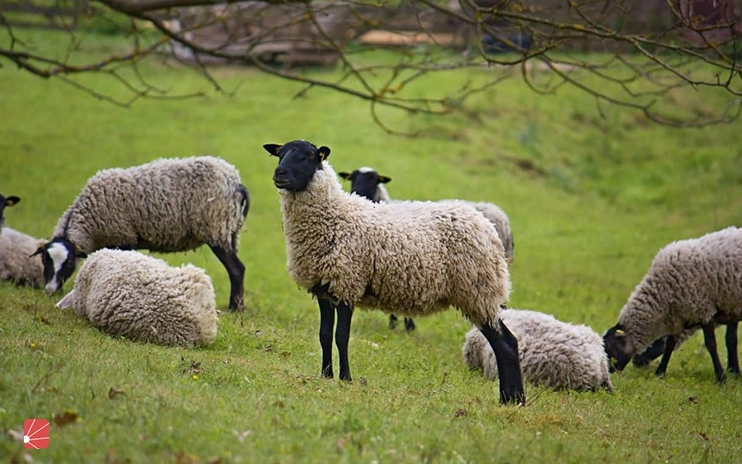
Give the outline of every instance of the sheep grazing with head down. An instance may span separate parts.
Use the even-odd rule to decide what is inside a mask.
[[[211,280],[203,270],[191,265],[171,267],[164,261],[133,251],[104,249],[92,253],[81,267],[76,277],[74,289],[56,304],[62,309],[73,307],[78,316],[85,317],[97,328],[106,333],[135,340],[169,346],[181,346],[208,345],[216,337],[218,320],[214,292]]]
[[[386,189],[383,184],[390,182],[392,178],[380,174],[371,167],[362,167],[351,172],[339,172],[340,177],[351,182],[351,192],[366,198],[376,203],[392,201]],[[474,207],[483,214],[495,227],[500,237],[508,264],[512,264],[514,247],[514,243],[508,217],[504,211],[494,204],[486,202],[471,202]],[[415,324],[412,318],[405,317],[405,328],[408,332],[415,329]],[[398,318],[394,313],[389,315],[389,325],[392,329],[396,327]]]
[[[4,212],[5,208],[13,206],[19,202],[20,198],[16,196],[11,196],[5,197],[0,194],[0,234],[2,233],[2,229],[5,221]]]
[[[74,272],[78,259],[101,248],[144,249],[159,252],[179,252],[192,250],[207,244],[227,270],[231,285],[229,308],[236,309],[242,306],[245,267],[237,256],[239,235],[249,208],[249,195],[236,168],[222,159],[208,156],[179,159],[161,159],[145,164],[124,169],[119,168],[102,170],[88,180],[87,184],[58,222],[51,240],[36,252],[42,256],[47,292],[53,293],[61,289],[64,283]]]
[[[440,312],[452,305],[482,331],[495,352],[500,376],[500,401],[525,403],[517,340],[500,319],[500,307],[508,298],[510,285],[507,264],[498,234],[485,218],[469,204],[453,201],[445,203],[419,202],[373,203],[361,197],[344,192],[331,166],[326,161],[331,149],[317,146],[303,140],[296,140],[283,145],[267,144],[263,147],[280,160],[272,178],[280,194],[289,273],[296,282],[318,298],[320,313],[320,342],[322,349],[322,375],[332,377],[332,340],[336,311],[338,320],[335,336],[340,358],[340,380],[351,380],[348,358],[348,346],[353,306],[417,316]]]
[[[704,333],[705,345],[712,359],[717,381],[724,381],[725,375],[718,356],[714,331],[715,324],[736,324],[742,317],[742,229],[730,227],[695,239],[676,241],[662,248],[655,257],[647,273],[632,293],[620,313],[618,324],[608,330],[604,336],[606,352],[615,369],[622,370],[635,354],[641,353],[662,337],[667,336],[663,358],[657,373],[664,373],[675,345],[681,337],[687,337],[688,331],[700,326]],[[736,358],[736,330],[733,337],[727,334],[728,350]],[[734,347],[728,346],[732,340]]]
[[[570,389],[580,391],[594,391],[605,387],[609,392],[613,391],[608,365],[601,336],[586,325],[576,325],[562,322],[550,315],[534,311],[508,309],[501,312],[502,319],[518,339],[520,361],[524,378],[533,384],[559,390]],[[493,351],[479,330],[475,328],[466,334],[466,340],[461,350],[468,368],[483,370],[485,376],[492,381],[497,377],[498,373]]]

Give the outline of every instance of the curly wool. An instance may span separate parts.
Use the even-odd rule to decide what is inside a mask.
[[[28,285],[39,289],[44,286],[43,266],[40,260],[30,258],[30,255],[47,241],[35,238],[10,228],[4,227],[0,236],[0,280],[4,281],[9,280],[21,285]]]
[[[502,246],[498,235],[489,222],[468,203],[453,201],[445,203],[416,202],[375,203],[343,191],[334,171],[327,162],[323,162],[305,191],[295,192],[279,189],[286,242],[289,275],[302,287],[309,290],[319,284],[329,284],[329,292],[334,298],[352,304],[410,316],[425,315],[445,310],[452,304],[475,325],[488,324],[496,327],[500,305],[507,301],[509,293],[509,276]]]
[[[227,249],[237,248],[240,230],[245,222],[241,204],[244,199],[239,173],[235,167],[220,158],[204,156],[178,159],[161,159],[139,166],[101,170],[90,179],[79,195],[58,222],[52,238],[65,236],[86,253],[107,247],[145,248],[153,251],[176,252],[192,250],[204,244],[214,245]]]
[[[506,213],[500,208],[493,203],[485,202],[472,203],[476,209],[484,214],[484,215],[496,228],[502,242],[506,258],[509,264],[512,264],[514,255],[514,242],[512,232],[510,228],[509,219]]]
[[[501,319],[518,339],[519,357],[524,377],[534,385],[547,387],[558,390],[569,389],[581,391],[587,390],[594,391],[603,386],[609,391],[613,391],[607,360],[604,349],[602,337],[589,327],[562,322],[550,315],[534,311],[508,309],[501,312]],[[465,361],[469,368],[482,370],[488,379],[493,380],[498,376],[496,360],[493,350],[487,340],[476,327],[467,333],[462,350]]]
[[[93,326],[109,334],[162,345],[191,347],[195,345],[206,345],[212,342],[216,335],[218,322],[214,291],[211,280],[203,270],[192,265],[171,268],[166,262],[135,251],[128,251],[104,249],[91,254],[81,268],[76,278],[74,290],[60,302],[60,307],[72,306],[78,316],[87,317]],[[61,304],[70,297],[67,305]]]
[[[631,294],[619,315],[619,322],[627,336],[627,341],[635,353],[640,353],[655,340],[668,334],[685,339],[694,332],[692,328],[714,320],[720,323],[742,318],[742,229],[729,227],[722,230],[707,234],[699,238],[677,241],[666,246],[657,253],[647,273]]]

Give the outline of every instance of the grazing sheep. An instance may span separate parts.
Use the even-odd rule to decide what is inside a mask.
[[[0,234],[1,234],[5,219],[4,216],[4,211],[5,207],[13,206],[19,202],[20,198],[16,196],[11,196],[5,197],[0,194]]]
[[[641,353],[658,339],[669,334],[658,373],[664,373],[671,354],[680,337],[687,337],[687,332],[700,326],[703,330],[706,347],[712,359],[717,381],[721,382],[726,378],[717,353],[714,329],[716,324],[734,324],[742,318],[742,229],[730,227],[695,239],[676,241],[662,248],[655,257],[647,273],[629,297],[620,314],[618,324],[608,330],[604,336],[606,352],[616,369],[622,370],[635,354]],[[736,330],[727,335],[728,349],[736,362]]]
[[[609,392],[613,391],[608,365],[601,336],[586,325],[575,325],[559,321],[551,315],[533,311],[508,309],[501,312],[501,318],[517,338],[519,345],[519,356],[524,378],[534,384],[559,390],[566,389],[594,391],[604,386]],[[497,367],[492,349],[478,329],[474,328],[467,333],[462,350],[467,366],[471,369],[480,369],[488,379],[493,380],[497,377]]]
[[[263,148],[280,160],[272,178],[280,196],[289,272],[295,282],[318,297],[321,318],[319,337],[323,353],[322,375],[332,377],[332,331],[337,310],[338,323],[335,334],[340,360],[340,380],[351,380],[347,351],[353,307],[358,306],[413,316],[436,313],[453,306],[482,331],[495,351],[500,375],[500,402],[525,402],[521,371],[519,365],[517,340],[499,318],[500,306],[509,296],[509,275],[500,238],[486,219],[469,204],[452,201],[444,203],[420,202],[372,203],[358,196],[344,192],[331,166],[325,161],[331,150],[324,146],[319,148],[303,139],[281,145],[267,144]]]
[[[351,192],[377,203],[383,202],[387,203],[391,201],[387,191],[382,184],[390,182],[391,178],[380,174],[371,167],[362,167],[350,173],[346,172],[339,172],[340,177],[351,182]],[[504,248],[508,265],[512,264],[514,247],[514,243],[508,217],[502,209],[491,203],[485,202],[471,202],[473,206],[482,213],[494,225],[497,230]],[[405,317],[405,328],[408,332],[415,329],[414,319]],[[391,329],[395,328],[398,320],[396,314],[390,314],[389,325]]]
[[[12,281],[19,285],[28,285],[37,288],[44,287],[44,276],[43,267],[39,260],[31,258],[30,255],[36,251],[38,247],[44,245],[45,240],[38,239],[6,227],[0,235],[0,281]]]
[[[697,328],[684,330],[677,338],[673,340],[675,346],[668,346],[668,340],[671,336],[662,337],[654,341],[644,352],[633,356],[632,362],[635,366],[642,367],[647,365],[653,360],[663,354],[663,357],[655,372],[656,376],[663,376],[666,370],[670,355],[664,353],[669,349],[670,353],[678,350],[682,343],[696,332]],[[726,324],[726,335],[725,339],[727,348],[728,364],[727,371],[732,374],[739,375],[740,371],[737,349],[738,339],[737,340],[738,322],[736,321]]]
[[[88,180],[87,184],[59,221],[49,242],[36,252],[42,255],[47,293],[57,292],[76,269],[77,259],[102,248],[143,249],[159,252],[179,252],[193,250],[206,243],[228,271],[231,284],[229,309],[242,307],[244,267],[237,254],[239,235],[249,208],[249,195],[235,167],[223,160],[215,157],[205,156],[179,159],[161,159],[145,164],[124,169],[119,168],[102,170]]]
[[[87,317],[93,326],[108,334],[125,337],[134,340],[169,346],[181,346],[208,345],[216,336],[218,319],[215,304],[214,292],[211,280],[203,270],[192,265],[171,268],[165,261],[134,251],[103,249],[91,254],[83,264],[75,280],[74,289],[56,304],[61,310],[73,306],[78,316]]]

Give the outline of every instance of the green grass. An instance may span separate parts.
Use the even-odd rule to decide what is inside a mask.
[[[422,131],[420,138],[390,137],[372,122],[366,103],[324,90],[311,91],[308,98],[292,99],[300,86],[241,69],[223,68],[214,72],[226,88],[238,88],[233,98],[215,93],[194,73],[151,65],[143,69],[154,81],[180,92],[208,91],[204,98],[172,101],[141,100],[128,110],[98,101],[55,80],[41,80],[5,65],[0,71],[0,193],[21,195],[22,203],[6,211],[8,226],[46,238],[88,177],[101,168],[139,164],[159,157],[216,154],[237,165],[253,199],[239,254],[246,265],[246,312],[221,315],[219,334],[212,347],[190,350],[158,347],[105,336],[37,290],[0,285],[0,461],[24,460],[24,449],[6,433],[21,429],[24,419],[73,412],[78,420],[52,427],[49,449],[28,452],[36,462],[665,462],[731,462],[739,459],[742,435],[739,417],[742,380],[715,385],[710,361],[698,334],[674,356],[665,379],[656,379],[650,370],[631,368],[613,377],[616,393],[581,394],[545,391],[527,385],[528,407],[500,407],[497,385],[466,369],[460,351],[468,325],[455,311],[418,320],[416,332],[389,331],[383,313],[356,312],[350,349],[353,384],[321,379],[317,305],[287,276],[278,196],[270,178],[276,162],[260,146],[302,137],[333,148],[329,160],[338,171],[371,164],[394,179],[387,187],[395,198],[462,198],[495,202],[509,213],[516,243],[511,306],[549,312],[566,321],[588,324],[600,332],[614,324],[622,305],[662,245],[742,222],[742,154],[737,125],[682,131],[653,125],[631,112],[608,107],[601,116],[592,99],[567,88],[552,96],[537,96],[514,78],[469,102],[470,115],[436,118],[383,111],[385,122],[400,131]],[[229,289],[226,272],[206,248],[192,253],[163,255],[172,264],[191,262],[206,269],[214,280],[219,308],[226,308]],[[724,107],[725,97],[704,90],[675,92],[677,111]],[[453,73],[422,81],[415,93],[435,92],[462,78]],[[89,75],[81,80],[113,95],[122,92],[110,78]],[[50,34],[38,37],[39,47],[53,49]],[[103,38],[100,46],[115,47],[115,39]]]

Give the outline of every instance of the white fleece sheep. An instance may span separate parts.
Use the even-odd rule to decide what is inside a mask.
[[[226,268],[231,281],[230,308],[235,309],[242,305],[244,268],[237,255],[239,237],[249,206],[249,195],[236,168],[222,159],[209,156],[176,159],[161,159],[145,164],[124,169],[118,168],[102,170],[89,179],[79,195],[58,222],[50,242],[39,250],[48,275],[54,276],[46,281],[47,293],[58,291],[75,270],[76,259],[101,248],[144,249],[160,252],[180,252],[192,250],[207,244]]]
[[[703,330],[706,346],[711,356],[717,380],[724,381],[724,373],[718,357],[714,332],[715,325],[735,323],[742,318],[742,229],[729,227],[694,239],[676,241],[662,248],[656,255],[647,273],[631,294],[620,313],[618,324],[607,331],[604,337],[607,353],[618,370],[623,369],[634,354],[641,353],[657,339],[669,335],[664,358],[657,373],[664,373],[674,346],[680,337],[686,337],[690,330],[700,326]],[[734,351],[736,357],[736,333]]]
[[[492,225],[470,204],[454,201],[442,203],[418,202],[373,203],[361,197],[344,192],[331,166],[325,160],[331,150],[300,140],[281,145],[263,145],[266,150],[280,159],[273,178],[280,195],[289,273],[298,284],[318,297],[321,312],[320,339],[323,351],[323,374],[332,377],[331,348],[335,309],[339,318],[336,335],[340,358],[340,379],[351,379],[346,353],[353,305],[411,316],[429,315],[455,306],[466,318],[482,330],[497,351],[501,370],[500,395],[502,402],[524,401],[522,378],[517,356],[517,341],[499,318],[500,306],[507,301],[510,287],[508,269],[500,239]]]
[[[613,388],[601,336],[588,326],[570,324],[558,320],[551,315],[529,310],[506,309],[501,312],[502,319],[518,339],[520,362],[525,379],[538,386],[544,386],[558,390],[569,389],[581,391],[594,391],[602,387],[612,392]],[[462,350],[465,361],[469,368],[482,370],[488,379],[493,380],[497,378],[497,367],[493,351],[485,338],[476,327],[467,333]]]
[[[81,267],[76,277],[74,289],[56,305],[63,309],[73,306],[78,316],[85,317],[97,328],[106,333],[135,340],[163,345],[191,347],[195,345],[206,345],[212,342],[216,335],[218,322],[214,292],[211,280],[203,270],[190,264],[179,267],[171,267],[164,261],[133,251],[103,249],[91,254]]]
[[[381,175],[374,169],[370,167],[362,167],[350,172],[340,172],[339,177],[351,181],[351,191],[374,202],[391,202],[390,196],[383,184],[391,181],[391,177]],[[514,242],[507,214],[495,204],[487,202],[470,202],[478,211],[482,212],[485,216],[496,228],[502,242],[508,264],[512,264],[514,252]]]
[[[39,260],[29,256],[44,244],[45,240],[35,238],[10,228],[5,227],[0,235],[0,280],[5,281],[9,280],[21,285],[28,285],[37,288],[42,288],[44,284],[43,266]]]

